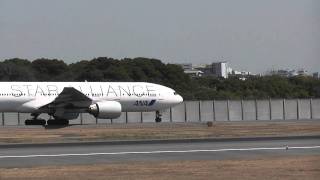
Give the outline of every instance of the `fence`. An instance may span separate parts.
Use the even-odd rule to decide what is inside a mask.
[[[320,119],[320,99],[270,99],[268,100],[222,100],[200,101],[186,101],[179,105],[162,112],[162,122],[197,122],[220,121],[245,121],[268,120],[293,120],[316,119]],[[120,123],[134,123],[155,122],[155,112],[123,112],[119,118],[115,119],[97,119],[89,114],[82,114],[75,120],[70,121],[71,124],[97,124]],[[30,118],[30,114],[22,113],[2,113],[0,120],[1,125],[20,125],[24,124],[24,120]],[[49,115],[41,115],[40,118],[49,119]]]

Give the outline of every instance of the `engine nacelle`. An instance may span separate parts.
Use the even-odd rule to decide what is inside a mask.
[[[122,111],[121,105],[119,102],[115,101],[101,101],[103,102],[98,102],[89,106],[89,108],[88,112],[93,115],[97,118],[106,119],[112,119],[117,118],[121,116],[121,109]]]

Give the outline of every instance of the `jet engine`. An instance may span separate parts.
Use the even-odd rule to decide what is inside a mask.
[[[121,109],[122,111],[121,105],[119,102],[115,101],[100,101],[102,102],[98,102],[89,106],[89,108],[88,112],[93,115],[97,118],[106,119],[112,119],[117,118],[121,116]]]

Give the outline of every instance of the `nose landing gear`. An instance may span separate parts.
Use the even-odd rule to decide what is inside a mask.
[[[161,116],[162,116],[160,112],[158,111],[156,111],[156,116],[155,121],[156,123],[160,123],[162,120]]]

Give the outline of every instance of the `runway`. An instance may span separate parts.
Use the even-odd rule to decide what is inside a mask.
[[[162,141],[156,142],[148,141],[136,143],[133,142],[129,143],[92,143],[60,144],[45,146],[47,145],[38,145],[0,146],[0,168],[25,167],[45,166],[54,165],[72,165],[108,163],[134,162],[149,161],[200,160],[214,160],[237,159],[243,159],[265,157],[311,155],[320,155],[320,137],[298,138],[290,138],[260,138],[234,139],[214,141],[209,140],[195,141],[178,141],[174,142],[170,141]]]

